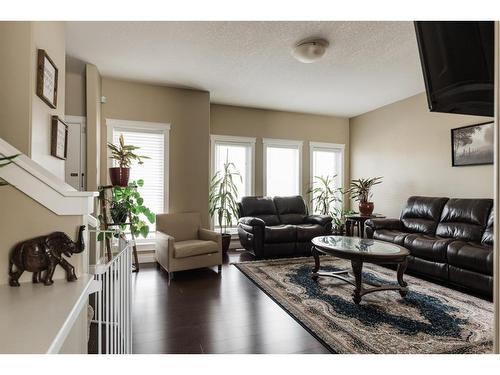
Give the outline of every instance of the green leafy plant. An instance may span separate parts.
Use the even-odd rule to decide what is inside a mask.
[[[134,151],[139,149],[140,147],[135,146],[131,145],[126,145],[122,134],[119,139],[119,145],[115,145],[112,143],[108,142],[108,147],[111,151],[111,158],[117,161],[120,168],[126,168],[130,167],[133,161],[137,161],[139,164],[143,164],[143,159],[150,159],[146,156],[137,155]]]
[[[17,156],[19,156],[19,154],[15,154],[17,155],[6,156],[0,157],[0,168],[4,167],[12,163]],[[4,186],[9,184],[4,180],[5,179],[0,178],[0,186]]]
[[[219,225],[221,234],[226,232],[228,226],[230,226],[233,218],[238,216],[237,198],[238,190],[234,182],[234,178],[239,178],[242,182],[242,177],[233,164],[226,161],[222,171],[217,171],[211,180],[209,196],[209,213],[212,218],[216,217]]]
[[[371,178],[364,178],[352,180],[350,184],[349,189],[344,193],[349,194],[350,198],[362,203],[370,202],[369,201],[372,196],[372,192],[371,191],[373,186],[382,183],[383,177],[375,177]]]
[[[144,186],[144,180],[138,180],[129,182],[128,187],[113,187],[112,196],[110,204],[110,213],[112,218],[116,224],[120,224],[119,228],[121,232],[125,231],[128,225],[134,237],[141,236],[145,238],[148,236],[150,228],[146,221],[150,223],[155,223],[155,214],[148,208],[144,204],[144,200],[141,196],[137,188]],[[100,241],[104,239],[105,233],[99,233],[98,240]],[[107,232],[106,236],[110,237],[113,235]],[[118,237],[120,233],[116,233],[114,237]],[[102,215],[99,215],[99,219],[102,220]],[[130,211],[130,217],[128,214]]]
[[[354,212],[350,210],[346,210],[342,208],[342,197],[343,193],[341,188],[335,186],[335,181],[336,175],[331,176],[314,176],[313,183],[308,190],[307,193],[314,208],[316,213],[323,215],[327,215],[332,217],[332,224],[335,232],[342,233],[345,225],[345,215],[352,213]]]

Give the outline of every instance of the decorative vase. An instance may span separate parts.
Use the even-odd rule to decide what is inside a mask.
[[[124,187],[128,186],[129,177],[130,173],[130,168],[114,167],[110,167],[109,170],[111,183],[113,186],[117,186]]]
[[[231,239],[231,235],[226,233],[222,234],[222,248],[223,254],[226,254],[228,251],[230,245]]]
[[[373,212],[374,208],[374,203],[372,202],[360,202],[359,205],[359,211],[362,216],[371,216]]]

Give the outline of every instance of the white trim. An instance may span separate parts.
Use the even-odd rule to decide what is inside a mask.
[[[298,146],[302,147],[304,141],[299,140],[281,139],[267,138],[263,138],[262,141],[264,145],[269,144],[275,145],[294,146]]]
[[[0,169],[0,177],[19,190],[58,215],[85,215],[93,212],[94,201],[93,197],[98,196],[97,192],[78,191],[25,155],[4,140],[0,138],[0,155],[7,156],[7,155],[20,154],[11,164]]]
[[[170,135],[171,124],[167,123],[162,123],[141,121],[137,121],[114,119],[106,119],[107,135],[107,142],[113,142],[113,128],[123,128],[139,130],[152,130],[157,131],[159,130],[164,132],[164,213],[169,213],[169,171],[170,149],[169,141]],[[110,152],[108,147],[107,150],[107,166],[110,167]]]
[[[254,137],[231,136],[225,135],[221,135],[211,134],[210,137],[211,141],[221,141],[225,142],[244,143],[251,143],[255,144],[256,142],[256,138]]]
[[[303,196],[302,175],[303,164],[302,157],[303,141],[297,140],[278,139],[268,138],[263,138],[263,195],[267,197],[267,149],[270,145],[272,147],[293,148],[297,148],[299,152],[299,156],[298,159],[299,163],[298,184],[299,190],[298,194]]]
[[[341,167],[339,179],[340,181],[340,188],[344,189],[345,164],[344,166],[345,156],[345,144],[340,144],[320,142],[309,142],[309,151],[310,171],[309,182],[312,187],[314,180],[314,155],[313,157],[314,151],[322,150],[333,151],[340,151],[340,167]],[[311,203],[309,201],[309,207],[312,213],[313,208]]]
[[[209,185],[214,173],[215,167],[215,147],[218,142],[223,143],[232,143],[236,145],[246,146],[250,146],[250,157],[251,161],[250,170],[250,195],[255,195],[255,149],[256,137],[248,137],[234,136],[222,135],[210,134],[210,152],[209,181]],[[210,223],[211,229],[215,228],[214,220],[211,218]]]

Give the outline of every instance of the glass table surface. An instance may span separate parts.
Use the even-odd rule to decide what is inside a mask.
[[[366,239],[355,237],[336,236],[330,235],[332,236],[324,236],[313,238],[312,243],[323,251],[328,251],[328,249],[353,253],[364,253],[372,255],[394,255],[404,253],[405,248],[389,243],[378,241],[371,239]]]

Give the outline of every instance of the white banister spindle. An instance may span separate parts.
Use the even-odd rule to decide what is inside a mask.
[[[91,321],[97,326],[97,349],[99,354],[127,354],[132,353],[132,340],[131,304],[132,300],[131,295],[132,257],[131,253],[132,249],[131,245],[124,239],[120,238],[118,245],[118,251],[111,260],[104,264],[99,264],[93,267],[95,278],[102,286],[95,300],[96,320]]]

